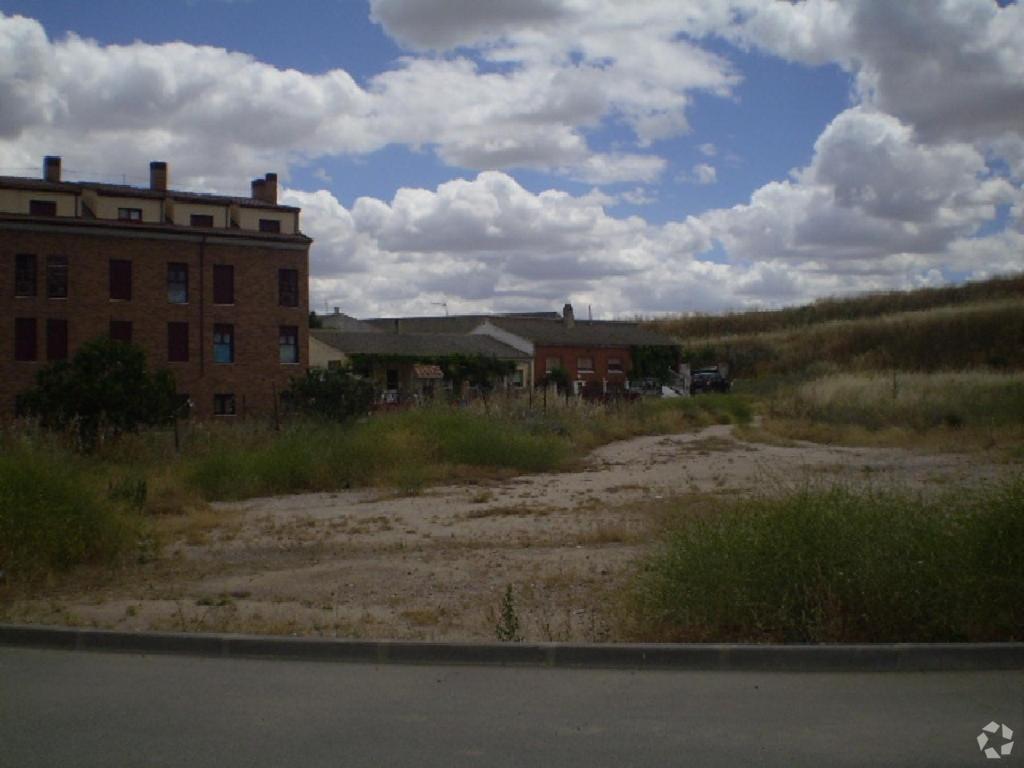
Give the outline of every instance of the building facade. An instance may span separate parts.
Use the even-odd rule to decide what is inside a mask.
[[[394,330],[414,334],[463,333],[490,336],[527,354],[532,361],[523,384],[530,386],[543,382],[547,373],[556,368],[562,369],[577,391],[593,394],[605,394],[621,391],[631,379],[644,375],[638,368],[634,353],[639,349],[659,348],[670,351],[671,362],[662,373],[678,374],[680,341],[657,332],[634,321],[576,320],[571,304],[565,304],[562,314],[544,312],[495,315],[468,315],[445,317],[381,318],[367,320],[365,324],[382,331]]]
[[[303,373],[308,363],[308,254],[311,240],[300,232],[298,208],[278,205],[276,174],[252,182],[251,197],[230,197],[169,190],[166,163],[151,163],[149,188],[60,180],[60,158],[46,158],[43,179],[0,177],[0,296],[8,328],[0,336],[0,415],[13,415],[16,395],[32,385],[39,369],[53,361],[68,358],[85,342],[103,336],[138,344],[145,350],[150,370],[167,369],[174,375],[179,393],[188,396],[195,415],[224,417],[268,413],[292,376]]]

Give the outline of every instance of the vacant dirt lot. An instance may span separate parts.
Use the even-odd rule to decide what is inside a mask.
[[[248,632],[374,638],[493,640],[502,594],[512,584],[523,636],[530,640],[615,640],[616,594],[628,579],[631,566],[650,542],[666,498],[768,491],[808,482],[854,482],[929,488],[960,481],[982,482],[999,474],[1000,468],[960,454],[924,455],[889,449],[837,448],[797,442],[785,446],[739,441],[728,426],[714,426],[696,433],[638,438],[605,446],[588,457],[581,472],[521,477],[485,485],[437,487],[417,496],[395,497],[372,490],[268,498],[215,506],[212,510],[161,522],[170,541],[157,560],[110,576],[83,574],[73,582],[14,596],[0,611],[5,621],[92,625],[109,628]]]

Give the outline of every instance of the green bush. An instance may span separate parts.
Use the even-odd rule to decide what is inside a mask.
[[[855,492],[841,488],[803,491],[786,496],[717,504],[702,510],[678,508],[678,517],[660,549],[645,562],[634,593],[640,635],[648,639],[718,641],[873,642],[1019,640],[1024,638],[1024,477],[997,487],[967,492],[961,491],[928,500],[891,493]]]
[[[113,493],[103,494],[96,478],[87,467],[65,453],[41,448],[13,447],[0,456],[0,567],[15,575],[40,573],[88,562],[112,562],[129,546],[138,532],[139,518],[127,508],[134,500],[124,503],[118,499],[118,488],[110,488]],[[137,498],[140,492],[137,487],[131,493]]]
[[[415,490],[429,482],[455,476],[459,467],[477,468],[485,472],[503,469],[522,471],[546,471],[559,468],[570,454],[568,440],[554,435],[534,435],[524,426],[500,416],[436,406],[375,417],[359,423],[346,425],[312,421],[296,422],[279,432],[264,430],[257,439],[252,433],[223,431],[210,435],[186,462],[188,483],[209,500],[241,499],[253,496],[337,489],[370,484],[393,485],[405,490]]]
[[[368,412],[374,396],[374,387],[368,380],[354,376],[349,369],[330,369],[314,368],[307,371],[305,377],[294,377],[281,398],[286,406],[306,416],[337,421],[343,421]]]
[[[147,372],[144,350],[134,345],[101,338],[82,345],[71,360],[55,362],[39,371],[35,386],[18,397],[18,414],[37,418],[44,428],[74,432],[80,448],[92,451],[102,433],[118,434],[137,430],[141,426],[168,423],[181,405],[172,375],[168,371]]]

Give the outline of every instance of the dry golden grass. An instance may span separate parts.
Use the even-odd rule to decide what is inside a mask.
[[[199,507],[193,507],[182,513],[174,515],[163,515],[155,520],[154,525],[156,537],[163,544],[171,544],[182,541],[191,546],[200,546],[208,543],[215,532],[223,542],[239,534],[242,524],[242,512],[238,510],[218,510],[205,505]]]
[[[934,373],[840,374],[811,381],[767,399],[759,430],[749,430],[744,435],[750,440],[766,434],[774,438],[877,447],[909,447],[928,450],[953,451],[1005,449],[1010,451],[1024,439],[1024,374],[978,370],[972,371]]]

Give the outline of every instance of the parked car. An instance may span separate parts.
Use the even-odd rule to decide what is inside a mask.
[[[727,377],[723,375],[719,369],[715,368],[709,368],[705,369],[697,369],[691,375],[691,382],[690,391],[692,395],[713,392],[726,393],[730,391],[731,387],[731,383]]]

